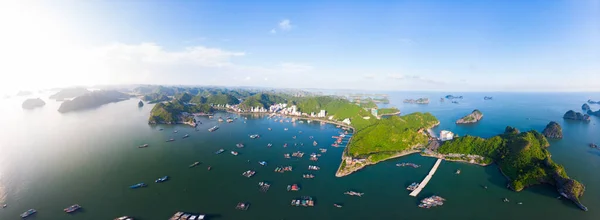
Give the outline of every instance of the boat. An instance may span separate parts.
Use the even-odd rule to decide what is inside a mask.
[[[3,204],[2,207],[2,208],[6,208],[7,206],[7,204]]]
[[[321,148],[319,149],[321,153],[326,153],[327,151],[327,149],[323,148]]]
[[[240,143],[236,144],[236,147],[239,148],[243,148],[244,146],[244,144]]]
[[[273,128],[268,128],[269,131],[273,130],[271,129]]]
[[[20,215],[22,218],[26,218],[36,213],[37,211],[34,209],[30,209]]]
[[[244,211],[248,209],[249,207],[249,203],[245,203],[241,202],[237,204],[236,209],[239,210],[244,210]]]
[[[244,172],[243,171],[242,175],[248,178],[253,177],[251,176],[255,175],[256,172],[252,170],[249,170]]]
[[[307,179],[311,179],[315,177],[313,174],[303,174],[303,178]]]
[[[437,206],[441,206],[445,200],[444,198],[437,196],[433,195],[435,196],[428,197],[420,201],[422,202],[418,205],[418,207],[423,208],[429,208]]]
[[[284,131],[288,131],[288,128],[284,128]]]
[[[283,146],[284,148],[288,146],[288,144],[286,142]]]
[[[342,208],[342,205],[338,204],[334,204],[333,203],[334,207],[338,208]]]
[[[195,162],[189,166],[191,168],[196,166],[200,164],[200,162]]]
[[[313,136],[309,136],[309,139],[313,139],[314,137]]]
[[[319,170],[320,168],[320,167],[312,165],[309,165],[308,168],[310,170]]]
[[[74,212],[80,209],[81,207],[80,205],[76,204],[73,205],[69,207],[64,209],[65,212],[70,213]]]
[[[267,146],[267,147],[271,147],[272,145],[270,142]]]
[[[248,136],[252,139],[255,139],[261,137],[257,134],[255,134]]]
[[[216,154],[220,154],[224,152],[226,150],[222,149],[219,149],[219,150],[214,153]]]
[[[284,154],[284,158],[290,159],[288,158],[290,158],[290,154]]]
[[[509,202],[509,199],[505,198],[502,200],[505,202]]]
[[[178,130],[174,130],[173,133],[178,133]]]
[[[168,178],[168,176],[165,176],[161,177],[155,180],[155,183],[160,183],[166,181]]]
[[[148,144],[145,144],[138,146],[138,148],[145,148],[149,146]]]
[[[220,118],[219,116],[218,121],[219,122],[223,122],[224,121],[221,116]]]
[[[140,188],[148,186],[146,184],[142,182],[143,183],[138,183],[131,186],[129,187],[132,189]]]
[[[259,164],[263,166],[267,165],[267,162],[265,161],[260,161]]]
[[[185,134],[182,138],[184,139],[190,136],[188,135],[190,134]]]
[[[208,129],[209,132],[213,132],[219,129],[219,127],[218,126],[214,126]]]
[[[239,153],[235,151],[231,151],[231,154],[237,156],[238,154]]]
[[[119,217],[114,219],[115,220],[135,220],[131,217],[127,216],[123,216]]]
[[[169,139],[165,142],[171,142],[175,141],[172,137],[171,139]]]
[[[294,185],[288,185],[287,187],[287,191],[299,191],[300,189],[300,187],[296,184],[292,184]]]
[[[406,189],[410,191],[413,191],[418,188],[419,184],[420,183],[414,182],[413,183],[409,185]]]
[[[291,137],[294,139],[296,139],[296,136]]]
[[[293,199],[290,204],[293,206],[297,206],[312,207],[314,206],[314,202],[312,198],[313,197],[305,196],[304,196],[300,198],[302,199]]]
[[[200,215],[188,213],[182,212],[177,212],[169,219],[172,220],[203,220],[205,217],[205,215],[200,214]],[[133,220],[131,219],[126,219],[129,220]]]
[[[159,128],[159,131],[163,131],[164,129],[163,128]]]
[[[413,163],[399,163],[395,165],[399,167],[409,166],[414,168],[418,168],[421,166]]]
[[[360,193],[353,191],[348,191],[344,193],[344,194],[352,196],[357,196],[361,197],[364,193]]]
[[[262,192],[267,192],[269,190],[270,186],[270,184],[266,182],[259,182],[260,189],[258,190]]]
[[[517,204],[522,205],[523,203],[522,202],[518,202]]]
[[[461,170],[459,169],[457,170],[456,170],[455,174],[457,174],[457,175],[461,173]]]
[[[317,146],[318,143],[315,141],[313,141],[313,146]]]
[[[207,169],[209,172],[211,170],[211,166],[208,166]]]
[[[233,119],[229,118],[228,117],[226,121],[229,123],[232,123],[233,121]]]

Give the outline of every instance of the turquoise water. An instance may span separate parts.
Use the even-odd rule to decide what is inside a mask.
[[[448,129],[460,135],[468,134],[489,137],[502,132],[507,124],[523,130],[534,129],[541,131],[551,119],[563,125],[565,139],[550,142],[554,161],[564,165],[569,175],[587,186],[582,202],[591,210],[584,213],[569,201],[556,199],[558,195],[551,186],[538,186],[516,193],[505,188],[506,182],[495,166],[482,167],[459,163],[443,162],[427,186],[417,198],[410,197],[404,187],[425,177],[435,159],[412,155],[383,162],[342,178],[334,177],[343,149],[329,147],[339,130],[332,125],[279,123],[262,117],[249,117],[245,124],[241,118],[232,124],[220,123],[221,128],[212,134],[206,130],[219,122],[202,117],[198,132],[188,126],[148,126],[147,119],[152,104],[137,109],[137,100],[108,104],[95,109],[64,114],[57,113],[58,103],[41,96],[48,104],[41,109],[21,110],[22,97],[0,100],[0,110],[5,119],[0,126],[0,204],[7,203],[8,207],[0,210],[0,219],[19,219],[18,215],[31,207],[39,211],[32,219],[111,219],[125,214],[140,219],[166,219],[177,211],[205,213],[213,219],[432,219],[596,219],[600,214],[600,175],[594,175],[600,166],[600,151],[588,148],[588,142],[600,142],[599,118],[593,116],[590,124],[562,121],[562,114],[569,109],[578,110],[587,98],[600,99],[600,94],[568,93],[564,94],[516,93],[482,94],[466,93],[458,105],[449,102],[439,103],[439,98],[446,94],[428,93],[390,93],[391,104],[400,108],[403,114],[418,111],[431,111],[442,123],[434,130]],[[476,125],[458,126],[453,123],[456,119],[471,112],[476,107],[484,113],[484,119]],[[420,199],[434,194],[447,198],[444,206],[427,210],[416,207]],[[303,195],[312,196],[316,201],[316,208],[291,207],[288,202]],[[427,106],[403,104],[402,99],[428,96],[432,102]],[[315,179],[302,179],[302,173],[308,173],[307,166],[312,164],[320,166]],[[308,155],[320,147],[329,149],[317,162],[308,161]],[[75,203],[83,206],[81,212],[70,215],[61,210]],[[299,150],[307,154],[301,159],[284,159],[283,154]],[[281,174],[272,171],[278,165],[292,165],[295,171]],[[272,182],[271,189],[266,193],[258,192],[259,181]],[[249,211],[235,211],[235,205],[243,200],[251,204]],[[418,169],[394,166],[400,162],[412,162],[423,165]],[[362,198],[343,195],[348,189],[366,193]],[[302,189],[298,192],[286,192],[286,185],[298,183]],[[150,187],[132,190],[127,186],[144,181]],[[241,176],[242,171],[255,169],[258,173],[250,179]],[[164,175],[171,176],[167,182],[156,184],[153,180]],[[483,95],[494,95],[494,101],[483,101]],[[319,146],[313,147],[308,136],[314,136]],[[247,145],[242,150],[234,147],[239,141]],[[195,168],[188,168],[195,160],[203,163]],[[257,164],[261,159],[269,162],[265,168]],[[248,134],[261,134],[259,139],[249,139]],[[228,151],[219,155],[214,154],[220,147]],[[143,143],[151,144],[149,148],[137,149]],[[238,150],[239,156],[229,154],[229,150]],[[171,144],[164,141],[171,137],[177,140]],[[334,202],[345,206],[340,209],[333,207]],[[453,174],[456,169],[462,169],[461,175]],[[510,203],[501,202],[504,197],[510,198]],[[191,137],[180,139],[186,133]],[[600,105],[592,105],[597,110]]]

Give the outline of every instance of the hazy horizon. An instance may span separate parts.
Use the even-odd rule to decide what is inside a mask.
[[[227,1],[167,2],[163,1],[39,2],[9,1],[0,9],[0,24],[6,29],[0,41],[0,57],[5,61],[0,67],[3,77],[0,83],[0,94],[11,94],[21,90],[77,86],[137,84],[235,86],[302,89],[307,88],[341,90],[389,91],[524,92],[587,92],[600,90],[600,0],[564,1],[473,1],[451,2],[435,0],[427,1],[398,1],[377,3],[336,1],[270,2]]]

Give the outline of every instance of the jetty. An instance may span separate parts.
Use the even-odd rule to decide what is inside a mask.
[[[433,167],[430,171],[429,173],[418,186],[417,188],[410,193],[410,196],[416,197],[420,192],[426,185],[431,179],[433,175],[436,171],[440,164],[442,160],[443,159],[437,159],[437,160]]]

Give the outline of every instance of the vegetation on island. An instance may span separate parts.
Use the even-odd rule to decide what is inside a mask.
[[[260,93],[255,95],[254,95],[247,98],[240,104],[240,109],[247,110],[251,109],[252,108],[263,108],[268,109],[270,105],[277,103],[288,103],[288,100],[286,98],[279,95],[267,93]]]
[[[394,116],[376,121],[375,123],[355,133],[353,137],[351,145],[348,149],[348,155],[353,157],[368,158],[373,162],[380,161],[386,159],[390,156],[399,152],[419,147],[425,147],[428,142],[428,138],[426,134],[421,131],[436,125],[440,122],[431,113],[422,113],[418,112],[402,116]]]
[[[156,104],[151,111],[149,119],[149,124],[173,124],[185,122],[189,121],[191,117],[184,117],[183,114],[185,112],[190,113],[212,113],[213,109],[210,105],[206,104],[189,104],[180,99],[176,99],[169,102]]]
[[[581,207],[583,206],[579,203],[579,197],[583,194],[584,186],[575,180],[570,179],[565,172],[563,167],[553,162],[550,154],[548,150],[549,144],[546,138],[540,133],[534,130],[521,133],[516,129],[511,127],[507,127],[504,133],[489,139],[485,139],[471,136],[460,137],[453,140],[444,142],[438,150],[439,153],[446,154],[454,154],[477,155],[483,156],[489,160],[495,161],[504,175],[509,179],[509,186],[516,191],[520,191],[529,186],[544,183],[555,185],[560,193],[563,193]]]
[[[319,96],[313,97],[300,98],[294,102],[300,111],[305,113],[318,112],[324,109],[327,113],[327,117],[332,117],[332,120],[341,121],[347,118],[351,120],[351,126],[358,130],[360,130],[376,122],[376,118],[372,116],[370,112],[357,105],[352,103],[345,99],[328,96]]]
[[[568,110],[563,116],[564,119],[581,121],[588,122],[590,121],[590,116],[587,114],[583,114],[579,112],[576,112],[572,110]]]
[[[475,109],[469,114],[456,121],[456,124],[464,124],[475,123],[482,119],[483,115],[482,112],[477,109]]]
[[[557,122],[553,121],[551,121],[545,128],[542,133],[546,138],[560,139],[563,137],[562,128]]]
[[[142,97],[142,100],[147,101],[147,102],[152,104],[155,103],[167,101],[168,101],[172,99],[170,98],[166,95],[158,93],[150,93],[152,94],[147,94]]]
[[[63,89],[58,92],[54,94],[49,97],[51,99],[60,100],[78,97],[79,96],[81,96],[90,92],[90,91],[84,88],[78,87],[74,87],[76,88],[67,88]]]
[[[97,107],[108,103],[122,101],[130,98],[127,94],[126,94],[112,90],[101,90],[87,93],[83,95],[77,97],[72,100],[67,100],[62,103],[58,110],[59,112],[63,113],[71,111],[81,110],[86,109]]]
[[[384,108],[378,109],[377,113],[379,114],[377,115],[384,115],[395,114],[399,114],[400,112],[400,110],[394,107],[390,107],[392,108]]]
[[[22,103],[22,108],[27,109],[31,109],[44,106],[46,104],[43,100],[39,98],[34,98],[36,99],[31,98],[26,100]]]

